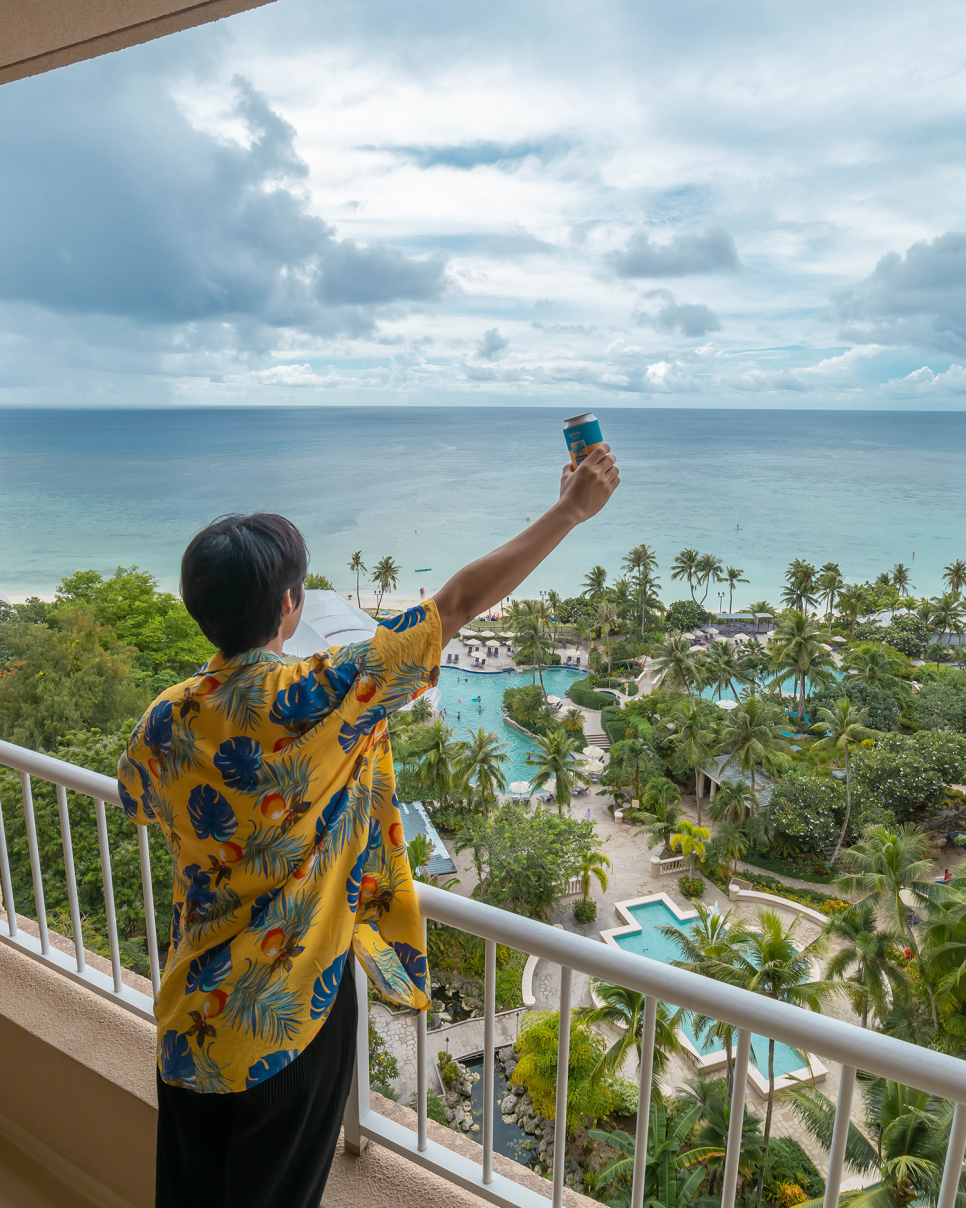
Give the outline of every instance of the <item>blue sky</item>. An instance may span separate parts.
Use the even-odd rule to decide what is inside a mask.
[[[749,3],[532,2],[359,4],[282,0],[253,14],[0,88],[0,405],[418,404],[961,409],[966,401],[965,26],[954,3]]]

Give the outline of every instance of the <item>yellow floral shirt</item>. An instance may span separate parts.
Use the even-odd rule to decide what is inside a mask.
[[[427,969],[423,935],[399,813],[386,717],[438,681],[442,634],[436,605],[431,601],[380,624],[371,640],[327,651],[291,665],[261,648],[228,659],[219,654],[189,680],[162,693],[134,729],[118,767],[121,802],[134,823],[161,825],[174,860],[171,944],[156,1005],[160,1075],[165,1082],[207,1093],[235,1092],[261,1083],[291,1062],[315,1037],[331,1009],[351,947],[382,994],[407,1007],[426,1009]]]

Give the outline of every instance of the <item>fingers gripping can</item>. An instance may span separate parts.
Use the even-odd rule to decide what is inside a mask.
[[[602,436],[599,421],[593,413],[589,412],[566,419],[564,426],[564,435],[570,452],[572,465],[576,468],[586,458],[593,448],[602,443]]]

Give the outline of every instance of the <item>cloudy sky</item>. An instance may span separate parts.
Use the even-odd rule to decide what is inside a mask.
[[[961,409],[966,401],[966,25],[952,0],[810,0],[810,4],[539,0],[414,0],[410,4],[280,0],[254,14],[0,88],[0,405],[409,404]]]

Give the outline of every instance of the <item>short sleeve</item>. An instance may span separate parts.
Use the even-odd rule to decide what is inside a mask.
[[[118,763],[118,789],[121,803],[127,817],[137,825],[146,825],[157,820],[150,802],[151,794],[151,780],[147,762],[148,753],[144,748],[137,731],[135,731]]]
[[[431,600],[380,623],[370,641],[354,645],[333,653],[326,674],[337,681],[351,666],[352,686],[345,694],[338,711],[343,723],[369,733],[379,721],[409,703],[438,682],[441,646],[441,624],[435,603]]]

